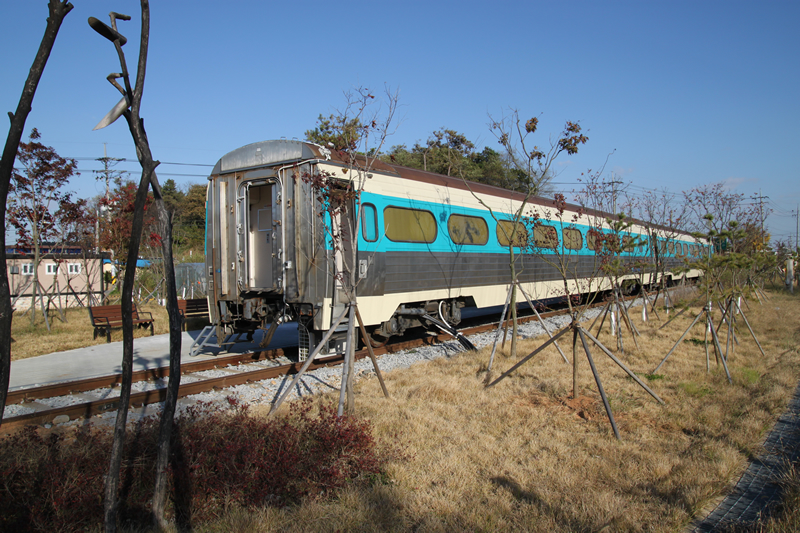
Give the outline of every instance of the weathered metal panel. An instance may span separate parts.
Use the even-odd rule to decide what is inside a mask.
[[[510,279],[509,258],[508,254],[405,252],[386,252],[385,257],[385,282],[383,287],[385,294],[407,292],[412,288],[419,291],[430,290],[458,290],[463,292],[466,288],[508,284]],[[538,256],[516,256],[519,279],[522,283],[560,281],[562,277],[556,268]],[[577,272],[578,278],[586,278],[597,277],[601,275],[597,270],[598,265],[595,256],[573,256],[569,273]],[[360,293],[371,297],[372,293]]]
[[[285,177],[283,195],[282,199],[284,216],[282,223],[284,227],[285,242],[283,244],[283,272],[285,288],[285,301],[292,303],[297,303],[301,302],[298,288],[297,271],[298,250],[297,245],[301,242],[302,234],[298,235],[298,229],[296,217],[296,180],[292,178],[290,170],[289,175]]]
[[[358,261],[359,265],[356,269],[356,273],[359,277],[357,290],[359,295],[370,296],[376,296],[383,295],[385,291],[386,281],[386,254],[378,252],[358,252]],[[366,267],[366,275],[361,277],[362,264]]]
[[[217,174],[272,165],[279,163],[315,158],[319,155],[313,150],[314,146],[298,141],[278,140],[276,141],[266,141],[250,144],[232,151],[222,157],[213,169],[212,174]]]

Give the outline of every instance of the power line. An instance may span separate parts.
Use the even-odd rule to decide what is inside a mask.
[[[161,165],[170,165],[187,166],[210,167],[216,166],[212,164],[196,163],[168,162],[160,162]],[[78,161],[95,161],[99,158],[87,157],[73,157],[68,159],[74,159]],[[137,159],[119,158],[115,158],[115,160],[131,163],[138,163]]]

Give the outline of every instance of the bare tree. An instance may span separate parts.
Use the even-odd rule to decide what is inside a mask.
[[[587,330],[582,327],[581,320],[597,292],[609,288],[609,282],[615,279],[615,272],[609,273],[609,266],[619,270],[620,254],[625,250],[623,242],[634,242],[630,235],[631,226],[624,222],[624,217],[619,218],[619,224],[605,213],[566,204],[563,195],[557,194],[551,205],[540,203],[532,207],[524,221],[534,238],[527,240],[525,252],[547,267],[540,270],[546,279],[560,278],[561,285],[543,283],[543,297],[561,296],[567,301],[571,314],[571,323],[554,334],[550,334],[550,339],[515,364],[492,382],[487,381],[487,387],[492,387],[551,344],[558,346],[557,340],[572,331],[572,355],[573,399],[579,396],[579,340],[589,365],[615,436],[621,438],[611,408],[590,349],[589,340],[611,359],[657,401],[664,402],[620,360]],[[577,254],[583,248],[589,248],[590,254]],[[585,300],[581,295],[589,295]]]
[[[665,189],[660,191],[646,191],[640,201],[635,204],[636,210],[634,214],[644,223],[649,244],[651,266],[647,284],[657,283],[658,288],[653,305],[657,302],[659,295],[664,294],[668,298],[666,290],[667,274],[671,267],[668,258],[668,245],[664,242],[674,240],[687,225],[688,219],[687,205],[674,195]],[[669,300],[664,300],[669,309]]]
[[[342,314],[331,327],[329,334],[344,320],[344,314],[348,313],[346,350],[340,394],[338,414],[352,413],[354,409],[353,387],[354,367],[354,356],[358,327],[367,345],[377,374],[383,387],[382,378],[371,348],[358,311],[358,235],[362,217],[361,196],[388,138],[394,131],[394,119],[400,95],[386,87],[385,103],[375,109],[376,98],[369,89],[360,87],[345,94],[346,103],[344,108],[326,119],[325,126],[326,138],[306,134],[318,140],[327,140],[327,149],[336,150],[344,164],[340,174],[323,171],[295,176],[309,185],[316,196],[320,209],[317,215],[322,220],[326,239],[333,250],[334,305],[343,306]],[[271,413],[278,409],[329,337],[325,337],[294,378],[284,394],[273,405]],[[384,385],[384,395],[389,395]]]
[[[18,149],[28,115],[30,113],[34,96],[62,22],[74,6],[67,1],[50,0],[48,6],[49,12],[46,29],[27,79],[15,113],[8,112],[11,124],[0,162],[0,217],[5,224],[6,216],[6,206],[11,178]],[[12,310],[6,259],[6,250],[5,231],[3,234],[0,250],[0,425],[5,406],[10,376],[11,350],[11,332]]]
[[[471,189],[472,194],[487,210],[502,232],[509,254],[510,307],[512,315],[512,327],[511,352],[513,358],[516,354],[516,342],[518,331],[516,285],[523,266],[522,262],[518,261],[521,249],[527,246],[527,236],[525,226],[525,214],[530,199],[539,194],[551,173],[554,162],[562,153],[577,154],[579,146],[588,142],[588,137],[582,134],[580,125],[576,122],[567,121],[564,127],[555,140],[551,140],[549,148],[541,149],[537,146],[530,147],[529,136],[538,130],[538,117],[533,117],[523,124],[517,110],[511,110],[509,114],[497,120],[490,116],[490,128],[503,148],[514,169],[518,170],[523,188],[521,200],[514,203],[510,220],[505,218]],[[492,369],[490,361],[488,377]],[[469,182],[464,181],[469,188]]]
[[[754,205],[746,205],[745,200],[745,195],[727,191],[724,183],[714,183],[700,186],[683,192],[686,208],[691,217],[687,217],[687,225],[690,230],[702,233],[715,232],[718,236],[731,229],[731,223],[735,222],[736,226],[743,227],[747,225],[759,226],[760,222],[759,209]],[[721,247],[726,247],[729,242],[727,238],[723,238],[719,243]],[[711,218],[706,216],[711,214]]]
[[[122,72],[109,74],[108,80],[123,96],[119,103],[97,127],[104,127],[120,116],[125,116],[135,145],[142,172],[136,196],[133,225],[122,292],[123,328],[123,378],[108,477],[105,483],[105,511],[104,524],[106,531],[115,531],[118,505],[118,484],[131,390],[133,347],[132,312],[132,296],[136,262],[141,241],[145,202],[147,198],[148,186],[152,186],[158,218],[158,225],[165,267],[167,309],[169,316],[170,344],[170,376],[160,425],[153,506],[154,521],[158,527],[166,526],[164,511],[166,503],[167,471],[172,427],[180,380],[181,323],[178,311],[172,251],[172,225],[155,171],[159,163],[153,159],[140,113],[147,61],[150,16],[148,0],[141,0],[142,20],[136,82],[132,88],[122,47],[128,40],[117,31],[116,20],[130,20],[130,16],[110,12],[111,28],[93,17],[89,19],[90,26],[113,43],[118,55]],[[115,81],[120,78],[124,81],[124,88]]]

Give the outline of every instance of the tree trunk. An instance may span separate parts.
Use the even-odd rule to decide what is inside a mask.
[[[170,373],[165,401],[161,416],[157,448],[156,473],[152,507],[154,525],[162,529],[166,528],[168,524],[164,516],[167,501],[168,469],[173,422],[178,396],[181,374],[181,321],[177,305],[177,292],[175,280],[174,263],[172,252],[172,224],[159,190],[156,196],[156,205],[159,224],[159,230],[162,240],[162,249],[165,272],[165,286],[166,306],[169,318]],[[157,190],[157,176],[153,173],[153,189]],[[149,153],[149,146],[145,152]]]
[[[6,223],[6,206],[13,166],[27,118],[30,112],[35,93],[64,18],[74,7],[66,1],[50,0],[46,29],[22,92],[15,115],[10,114],[11,124],[0,162],[0,217]],[[0,245],[0,424],[5,407],[10,376],[11,350],[11,330],[12,310],[7,268],[5,232],[4,231]]]
[[[516,358],[516,354],[518,330],[516,290],[517,275],[515,261],[515,255],[513,249],[513,244],[516,237],[516,230],[509,245],[510,255],[511,291],[510,307],[512,322],[512,334],[510,352],[512,359]]]
[[[133,301],[133,287],[144,219],[144,210],[152,168],[144,168],[134,204],[134,215],[122,291],[121,303],[122,307],[123,354],[121,366],[122,376],[119,401],[108,473],[106,477],[104,489],[104,526],[106,532],[115,532],[118,506],[118,490],[131,391],[133,355],[133,325],[132,321]]]
[[[577,342],[578,336],[577,323],[573,316],[573,341],[572,345],[573,361],[573,399],[577,399],[578,393],[578,377],[579,379],[578,366]]]

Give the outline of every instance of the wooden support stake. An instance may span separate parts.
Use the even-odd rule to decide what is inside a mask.
[[[671,355],[684,339],[699,320],[706,313],[705,309],[699,314],[698,314],[690,325],[681,336],[672,348],[666,355],[656,368],[650,373],[655,374],[661,367]]]
[[[763,357],[766,357],[765,353],[760,343],[756,337],[752,328],[744,312],[740,309],[739,309],[743,319],[749,330],[760,351],[761,352]]]
[[[543,328],[547,333],[549,338],[552,338],[552,335],[547,325],[540,315],[527,294],[519,283],[517,282],[519,288],[521,292],[526,299],[527,302],[537,317]],[[565,355],[557,342],[554,344],[561,355],[565,363],[569,364],[569,361]]]
[[[493,345],[489,363],[487,370],[487,379],[490,374],[492,369],[492,368],[497,346],[497,343],[499,339],[499,333],[503,326],[503,319],[505,316],[507,307],[508,307],[511,297],[511,289],[513,286],[512,284],[509,289],[504,307],[501,315],[501,319],[498,328]]]
[[[364,343],[367,347],[369,356],[371,360],[385,397],[389,398],[390,396],[386,387],[371,344],[363,323],[357,304],[355,307],[355,313]]]
[[[490,388],[506,377],[533,357],[555,342],[559,338],[573,327],[570,325],[557,332],[554,336],[513,366],[494,381],[485,387]]]
[[[594,362],[582,328],[578,325],[576,328],[591,368],[608,417],[615,435],[618,440],[622,440],[615,422],[611,408],[606,395],[598,372]]]
[[[308,368],[324,346],[333,334],[335,329],[341,322],[347,312],[345,309],[340,316],[336,319],[331,327],[312,353],[306,360],[304,364],[294,378],[282,396],[273,405],[268,415],[270,415],[276,411],[288,396],[293,388]]]
[[[647,392],[656,400],[663,405],[665,402],[653,391],[634,373],[620,360],[611,352],[597,339],[589,332],[584,330],[583,332],[590,340],[619,366]]]

